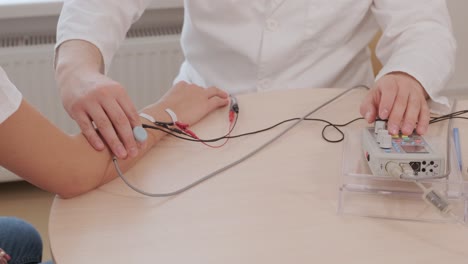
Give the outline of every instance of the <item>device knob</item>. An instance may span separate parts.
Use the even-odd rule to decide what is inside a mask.
[[[392,146],[392,137],[387,131],[387,134],[382,136],[381,139],[380,144],[380,148],[386,149],[390,149]]]
[[[377,143],[379,143],[379,145],[382,141],[384,136],[389,135],[388,130],[382,129],[380,130],[379,130],[377,135],[376,138]]]
[[[403,170],[400,165],[399,166],[396,162],[390,161],[391,162],[387,162],[386,166],[385,164],[385,169],[388,173],[389,175],[394,177],[397,178],[401,178],[402,174],[403,174]]]
[[[374,133],[377,134],[378,134],[379,131],[387,129],[386,128],[386,121],[380,120],[376,120],[374,124]]]

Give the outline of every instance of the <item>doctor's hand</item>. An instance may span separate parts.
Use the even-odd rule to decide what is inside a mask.
[[[132,128],[142,124],[131,100],[122,86],[104,75],[104,64],[102,55],[99,49],[89,42],[81,40],[71,40],[63,43],[56,49],[56,81],[61,93],[62,102],[66,111],[79,125],[84,136],[96,150],[104,150],[106,143],[113,153],[120,159],[124,159],[128,156],[133,157],[137,156],[139,150],[133,135]],[[94,126],[98,129],[105,142],[99,136]]]
[[[419,82],[408,74],[400,72],[394,72],[385,75],[378,80],[362,102],[360,109],[360,113],[370,123],[374,122],[377,117],[384,119],[388,119],[387,127],[390,134],[398,134],[400,130],[404,135],[408,135],[412,134],[415,128],[418,134],[422,135],[427,131],[430,119],[430,114],[428,105],[426,100],[429,96]]]
[[[105,142],[111,150],[118,158],[123,159],[137,156],[138,152],[138,147],[133,135],[132,128],[141,125],[141,122],[136,109],[126,91],[120,84],[112,80],[99,72],[93,71],[65,74],[57,78],[61,93],[62,101],[65,109],[68,113],[78,124],[83,134],[93,147],[97,150],[102,150],[106,148],[105,144],[97,132],[95,126]]]

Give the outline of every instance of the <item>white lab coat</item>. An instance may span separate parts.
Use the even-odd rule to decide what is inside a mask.
[[[373,85],[374,77],[371,65],[368,44],[380,27],[384,33],[377,47],[377,54],[384,66],[377,77],[395,71],[406,72],[418,80],[439,106],[447,105],[447,99],[436,94],[446,85],[454,70],[454,58],[456,45],[451,29],[450,19],[445,0],[251,0],[185,0],[185,16],[181,42],[186,59],[176,80],[183,80],[203,86],[216,86],[232,93],[239,93],[294,88],[319,87],[349,87],[359,84]],[[58,26],[57,46],[69,39],[82,39],[91,42],[101,50],[107,70],[112,59],[131,24],[139,18],[151,0],[65,0]]]
[[[22,95],[16,87],[11,82],[8,78],[4,70],[0,66],[0,124],[2,123],[15,112],[16,112],[20,105],[22,100]]]

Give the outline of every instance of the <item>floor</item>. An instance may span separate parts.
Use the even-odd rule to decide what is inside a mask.
[[[38,229],[42,237],[44,246],[43,256],[43,260],[50,260],[51,258],[48,234],[48,222],[50,209],[54,196],[54,195],[41,190],[24,181],[18,181],[20,182],[0,183],[0,215],[5,216],[14,216],[26,220]]]

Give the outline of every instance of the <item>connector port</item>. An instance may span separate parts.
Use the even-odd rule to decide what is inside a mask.
[[[409,163],[411,167],[414,170],[412,171],[419,172],[421,169],[421,162],[411,162]]]

